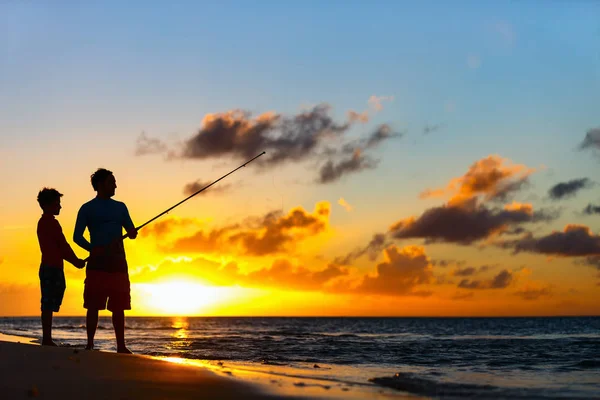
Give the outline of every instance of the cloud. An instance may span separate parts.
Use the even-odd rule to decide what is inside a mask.
[[[592,205],[593,204],[588,204],[588,206],[582,211],[586,214],[591,215],[596,214],[600,214],[600,206]]]
[[[368,111],[365,111],[361,113],[356,112],[356,111],[351,110],[347,112],[349,121],[354,122],[368,123],[369,119]]]
[[[330,264],[324,269],[316,271],[312,271],[305,267],[301,266],[294,267],[288,260],[282,259],[275,260],[271,267],[258,270],[248,274],[240,280],[246,285],[264,287],[272,287],[282,289],[311,290],[321,290],[327,282],[339,277],[348,275],[348,270],[340,266]]]
[[[183,142],[178,149],[167,150],[165,145],[157,139],[150,139],[144,133],[138,140],[138,155],[162,152],[167,154],[167,159],[193,159],[197,160],[220,159],[227,157],[232,159],[247,160],[265,150],[266,154],[251,164],[258,168],[263,168],[310,161],[321,163],[321,174],[316,180],[322,183],[335,181],[345,174],[375,167],[378,162],[363,154],[367,150],[373,148],[385,140],[402,136],[393,132],[388,124],[380,125],[369,137],[357,140],[358,146],[354,146],[344,143],[344,136],[355,122],[368,122],[368,112],[360,114],[353,111],[349,112],[349,120],[342,122],[336,122],[331,115],[331,107],[326,104],[320,104],[296,115],[288,116],[272,112],[263,113],[255,117],[248,111],[236,110],[206,115],[198,132]]]
[[[353,208],[344,198],[340,198],[338,201],[338,204],[344,208],[347,212],[351,212]]]
[[[578,191],[582,189],[591,187],[593,184],[591,180],[587,178],[577,179],[571,180],[567,182],[562,182],[557,184],[550,189],[548,193],[550,198],[553,200],[560,200],[564,198],[572,197],[576,195]]]
[[[432,292],[415,290],[417,286],[431,283],[434,278],[430,261],[425,252],[423,247],[417,246],[408,246],[401,249],[393,245],[384,250],[384,262],[377,265],[375,276],[365,275],[362,282],[354,291],[372,294],[404,295],[427,296]]]
[[[490,267],[485,265],[478,268],[473,267],[459,268],[458,268],[452,272],[452,276],[460,277],[464,277],[476,275],[476,274],[484,272],[490,269]]]
[[[379,96],[373,95],[368,99],[368,103],[376,112],[383,110],[383,102],[388,101],[390,102],[394,100],[394,96]]]
[[[295,266],[287,259],[277,259],[269,266],[245,273],[240,270],[237,264],[233,262],[222,264],[199,257],[194,259],[180,260],[168,259],[154,267],[146,267],[134,269],[132,273],[137,282],[148,280],[149,281],[155,280],[157,276],[188,274],[190,270],[194,270],[194,276],[202,279],[214,285],[224,286],[239,285],[246,287],[271,288],[307,291],[326,290],[326,284],[340,277],[347,276],[350,272],[345,268],[332,264],[320,269],[312,270],[300,265]]]
[[[424,129],[423,130],[423,134],[425,135],[436,132],[436,131],[440,130],[443,126],[442,124],[436,124],[434,125],[425,125]]]
[[[317,182],[321,184],[331,183],[339,180],[343,176],[352,173],[358,172],[367,169],[374,169],[378,165],[378,161],[366,156],[358,149],[350,157],[342,160],[337,163],[331,160],[327,161],[321,168]]]
[[[476,280],[470,281],[467,279],[462,280],[458,285],[459,288],[470,289],[502,289],[508,287],[514,279],[513,273],[508,270],[503,270],[491,280]]]
[[[420,197],[424,198],[444,196],[448,194],[453,195],[448,204],[456,205],[468,202],[474,197],[481,196],[487,201],[495,200],[502,201],[514,193],[522,189],[528,182],[528,177],[536,170],[520,164],[513,164],[510,160],[504,159],[496,155],[491,155],[475,162],[463,176],[452,179],[445,189],[428,189],[421,193]]]
[[[204,188],[212,183],[212,182],[197,180],[196,181],[186,184],[183,190],[183,193],[188,196],[193,194]],[[206,193],[215,194],[220,194],[224,193],[228,191],[232,188],[232,184],[218,184],[212,186],[204,192],[201,192],[201,195],[205,195]]]
[[[167,145],[160,140],[155,138],[149,138],[143,131],[136,141],[135,155],[139,156],[151,154],[159,154],[167,151]]]
[[[146,226],[140,231],[140,235],[147,237],[153,235],[158,237],[162,237],[167,235],[177,229],[187,228],[186,227],[200,224],[202,222],[200,220],[191,218],[183,218],[171,217],[153,223]]]
[[[466,65],[471,69],[477,69],[481,66],[482,62],[481,58],[477,55],[471,54],[467,56]]]
[[[586,136],[582,142],[579,146],[579,149],[582,150],[590,148],[600,149],[600,128],[595,128],[588,130]]]
[[[540,287],[536,285],[529,284],[524,288],[515,292],[514,291],[514,295],[518,296],[527,301],[534,301],[540,298],[545,297],[550,297],[553,295],[552,291],[550,287]]]
[[[505,21],[501,21],[495,24],[494,24],[493,28],[494,32],[498,35],[505,45],[512,47],[516,40],[517,36],[513,26],[509,23]]]
[[[334,262],[339,265],[350,265],[357,259],[366,254],[367,254],[372,261],[379,255],[384,248],[390,245],[388,242],[385,234],[378,233],[373,235],[372,239],[370,241],[365,247],[357,249],[349,253],[343,257],[337,257]]]
[[[474,296],[474,292],[461,293],[459,292],[452,297],[453,300],[468,300],[473,298]]]
[[[514,253],[527,252],[546,254],[566,257],[589,256],[600,255],[600,235],[594,235],[591,231],[589,227],[581,225],[567,225],[563,232],[555,232],[539,238],[535,238],[530,234],[520,239],[503,243],[502,247],[514,249]]]
[[[428,209],[418,218],[413,217],[401,220],[393,224],[389,231],[392,237],[398,239],[420,238],[425,239],[428,243],[441,242],[455,243],[467,245],[492,236],[510,232],[510,228],[526,223],[531,223],[554,220],[557,216],[546,211],[532,212],[526,209],[511,210],[501,209],[492,209],[482,205],[477,205],[474,200],[469,206],[462,204],[458,206],[446,205]]]
[[[327,202],[318,202],[312,214],[307,212],[301,207],[293,208],[286,216],[278,211],[268,213],[261,218],[257,219],[256,223],[236,224],[208,231],[201,230],[190,236],[177,239],[170,247],[163,248],[165,251],[174,253],[205,252],[223,252],[228,250],[246,255],[259,256],[281,253],[292,250],[296,243],[309,237],[318,235],[327,229],[331,205]]]
[[[578,260],[577,259],[576,264],[581,265],[591,266],[596,268],[600,271],[600,255],[596,255],[598,256],[589,256],[585,258],[582,260]]]

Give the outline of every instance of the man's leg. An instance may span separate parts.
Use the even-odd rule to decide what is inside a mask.
[[[116,311],[112,311],[112,318],[115,334],[117,345],[117,352],[119,353],[132,354],[132,352],[126,347],[125,342],[124,335],[125,321],[124,310],[118,310]]]
[[[57,346],[57,344],[53,342],[52,337],[52,327],[53,311],[49,310],[44,310],[41,312],[41,316],[43,332],[42,345],[47,346]]]
[[[88,342],[86,348],[88,350],[92,350],[94,346],[94,337],[96,332],[98,321],[98,315],[99,311],[96,309],[88,309],[86,316],[86,322],[87,334]]]

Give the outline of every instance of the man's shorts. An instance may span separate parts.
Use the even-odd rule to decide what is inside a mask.
[[[116,311],[131,310],[130,284],[129,277],[127,272],[109,272],[94,270],[87,270],[84,285],[84,308],[94,310],[102,310],[107,309],[112,312]]]
[[[41,293],[41,311],[49,311],[58,312],[62,303],[62,302],[66,288],[66,282],[63,269],[61,268],[44,265],[40,265],[39,274]]]

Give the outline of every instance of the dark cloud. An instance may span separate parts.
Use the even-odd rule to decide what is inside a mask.
[[[600,149],[600,128],[593,128],[595,129],[590,129],[586,134],[586,136],[583,141],[579,146],[579,149],[582,150],[590,148],[593,148]]]
[[[600,270],[600,255],[596,256],[590,256],[586,257],[581,260],[577,260],[575,264],[590,266],[594,267]]]
[[[524,252],[529,252],[569,257],[600,255],[600,235],[594,235],[588,227],[579,225],[567,225],[563,232],[554,232],[550,234],[539,238],[535,238],[530,234],[523,238],[517,240],[504,242],[501,246],[505,248],[512,248],[515,253]]]
[[[390,234],[397,239],[422,238],[430,242],[448,242],[468,245],[496,234],[500,234],[512,226],[521,224],[555,220],[556,215],[544,211],[536,212],[525,209],[491,209],[484,206],[475,206],[470,207],[445,205],[440,207],[436,207],[426,210],[420,217],[401,220],[390,227]]]
[[[363,248],[358,249],[353,251],[349,253],[343,257],[337,257],[334,262],[336,264],[345,266],[350,265],[357,259],[366,254],[368,255],[372,262],[380,254],[383,249],[389,245],[386,235],[381,233],[376,233],[372,238],[370,242]]]
[[[518,296],[527,301],[533,301],[538,299],[542,297],[552,297],[552,293],[551,288],[547,287],[545,288],[527,288],[515,292],[514,295]]]
[[[465,279],[460,282],[458,286],[459,288],[470,289],[502,289],[508,287],[514,279],[513,273],[508,270],[503,270],[496,276],[490,280],[476,280],[470,281]]]
[[[366,156],[359,150],[356,150],[353,155],[349,158],[344,159],[336,163],[331,160],[328,161],[321,167],[319,177],[316,182],[323,184],[330,183],[339,180],[343,175],[367,169],[372,169],[376,167],[379,162]]]
[[[193,194],[204,188],[212,183],[212,182],[197,180],[196,181],[186,184],[183,190],[183,193],[188,196]],[[200,195],[204,195],[208,193],[213,194],[220,194],[224,193],[228,191],[232,188],[232,184],[217,184],[212,186],[205,191],[201,192]]]
[[[149,138],[143,131],[136,141],[135,155],[139,156],[151,154],[156,154],[163,153],[167,151],[167,145],[158,139],[153,138]]]
[[[374,147],[378,145],[384,141],[394,138],[399,138],[403,136],[403,133],[393,132],[391,127],[386,124],[382,124],[376,128],[374,132],[366,139],[365,147],[370,148]]]
[[[232,111],[225,113],[207,115],[204,119],[202,128],[196,135],[186,141],[181,157],[197,159],[217,158],[226,155],[241,159],[248,159],[263,151],[267,152],[266,157],[260,159],[261,163],[271,166],[289,161],[303,161],[314,155],[319,146],[329,137],[339,136],[346,132],[349,127],[349,123],[337,124],[329,114],[331,108],[325,104],[320,104],[310,110],[291,117],[287,117],[273,113],[265,113],[251,120],[251,113],[240,111]]]
[[[580,189],[588,188],[592,186],[592,181],[587,178],[577,179],[571,180],[567,182],[562,182],[552,187],[548,192],[549,196],[552,200],[561,200],[561,199],[575,196]]]
[[[206,115],[198,132],[183,143],[182,149],[168,151],[168,159],[178,158],[202,160],[229,157],[234,159],[247,160],[265,150],[265,155],[255,161],[252,165],[262,168],[307,161],[322,161],[326,158],[317,181],[321,183],[333,182],[346,174],[376,167],[378,162],[365,154],[365,151],[370,150],[385,140],[402,136],[393,132],[389,125],[381,125],[367,138],[357,140],[355,145],[344,144],[342,140],[354,121],[366,122],[367,114],[361,115],[351,112],[349,121],[341,123],[335,122],[330,115],[330,105],[320,104],[309,110],[290,117],[274,113],[267,113],[254,117],[247,111],[237,110],[221,113]],[[143,134],[138,140],[138,155],[167,151],[166,146],[157,139],[150,139]],[[342,141],[333,147],[327,143]]]
[[[583,211],[583,213],[590,215],[596,214],[600,214],[600,206],[592,205],[593,204],[588,204],[588,205]]]
[[[423,134],[426,135],[435,132],[439,130],[444,126],[440,124],[435,124],[437,125],[425,125],[424,129],[423,130]]]
[[[479,271],[474,267],[468,267],[466,268],[460,268],[454,271],[453,271],[452,275],[454,276],[461,277],[465,277],[474,275]]]
[[[361,292],[373,294],[404,295],[428,296],[432,292],[422,291],[416,291],[415,288],[419,285],[431,283],[434,279],[432,269],[429,258],[426,255],[423,248],[418,246],[408,246],[400,250],[395,246],[390,246],[384,252],[385,261],[377,265],[377,270],[374,276],[365,275],[362,282],[354,291]]]
[[[466,265],[467,262],[463,260],[442,259],[441,259],[439,260],[432,260],[431,263],[434,266],[445,268],[446,267],[455,265],[460,267],[461,266]]]

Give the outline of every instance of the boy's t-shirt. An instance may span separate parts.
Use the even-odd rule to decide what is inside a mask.
[[[41,259],[41,265],[64,269],[64,259],[74,264],[79,260],[66,240],[59,222],[55,219],[54,215],[44,213],[38,222],[37,229],[37,233],[40,249],[42,254]]]
[[[78,245],[91,252],[93,248],[101,246],[106,250],[101,254],[91,254],[87,266],[87,270],[98,270],[110,272],[127,272],[127,265],[122,238],[123,228],[129,230],[135,227],[132,221],[127,208],[124,203],[111,199],[103,199],[97,197],[82,205],[78,213],[73,238]],[[83,235],[87,227],[90,237],[89,243]]]

